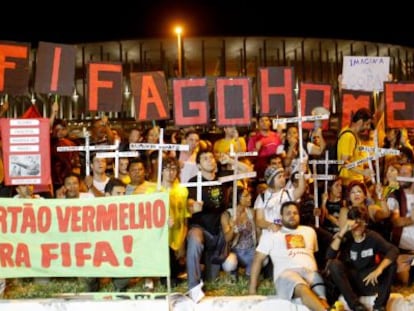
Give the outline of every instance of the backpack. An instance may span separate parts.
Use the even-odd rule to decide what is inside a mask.
[[[343,134],[347,133],[351,133],[355,138],[355,149],[357,146],[358,140],[354,133],[349,129],[346,129],[339,134],[336,139],[333,143],[327,145],[326,149],[328,152],[328,156],[329,160],[338,160],[338,157],[337,148],[339,140]],[[338,164],[330,164],[328,167],[328,174],[337,175],[338,173]]]

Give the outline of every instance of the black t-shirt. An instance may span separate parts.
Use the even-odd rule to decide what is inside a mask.
[[[392,261],[395,261],[399,253],[398,248],[391,243],[387,241],[380,235],[376,232],[371,230],[366,230],[366,236],[364,240],[358,243],[354,241],[352,235],[349,231],[343,239],[340,249],[340,257],[342,261],[360,273],[361,276],[364,276],[374,269],[378,265],[376,261],[376,256],[386,257]],[[327,259],[336,257],[337,252],[330,248],[328,248]]]
[[[338,218],[342,204],[341,200],[337,201],[329,201],[329,199],[326,203],[326,207],[330,215],[334,216],[334,217]],[[323,225],[323,227],[327,229],[329,232],[334,233],[338,232],[339,228],[336,224],[332,223],[329,219],[325,218]]]
[[[202,187],[202,196],[203,206],[202,211],[193,214],[189,221],[189,226],[196,225],[200,226],[209,232],[214,235],[218,235],[221,227],[221,214],[228,208],[226,200],[226,189],[233,184],[229,182],[221,185],[211,186],[206,186]],[[188,198],[196,200],[197,188],[192,186],[189,190],[189,194]],[[232,174],[232,171],[220,171],[214,180],[218,180],[219,176],[226,176]],[[189,182],[197,182],[197,175],[189,179]],[[211,181],[202,177],[202,182]]]

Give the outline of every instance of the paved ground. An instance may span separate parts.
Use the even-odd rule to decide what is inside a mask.
[[[77,295],[72,295],[55,299],[0,300],[0,310],[5,311],[11,310],[14,311],[80,311],[85,310],[90,311],[94,310],[105,311],[121,310],[124,311],[156,311],[160,310],[173,311],[255,311],[281,310],[286,311],[308,311],[308,309],[299,303],[292,302],[285,300],[280,300],[273,296],[244,296],[238,297],[234,296],[204,297],[200,302],[196,304],[188,297],[181,294],[171,294],[167,300],[165,294],[150,293],[122,293],[118,294],[110,293],[100,293],[102,299],[96,299],[93,294],[87,293]],[[414,311],[414,293],[406,298],[399,294],[392,294],[392,295],[387,307],[388,311]],[[369,298],[365,302],[369,303]]]

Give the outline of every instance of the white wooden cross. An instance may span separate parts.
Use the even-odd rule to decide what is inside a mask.
[[[159,144],[149,143],[130,143],[129,148],[131,150],[159,150],[158,157],[158,164],[157,185],[157,189],[160,190],[161,188],[162,163],[163,153],[162,151],[189,151],[189,145],[172,144],[168,144],[164,143],[164,138],[163,140],[164,133],[164,129],[160,128]]]
[[[235,174],[231,175],[224,176],[219,178],[220,183],[233,182],[232,200],[233,216],[234,220],[237,216],[237,184],[238,180],[249,178],[255,178],[257,175],[256,171],[241,173],[236,173],[237,172],[237,168],[234,169],[235,173]]]
[[[400,151],[396,149],[380,148],[379,149],[378,138],[378,133],[376,129],[374,132],[374,147],[366,146],[359,146],[359,150],[367,151],[368,152],[374,156],[375,163],[376,167],[375,166],[376,179],[372,181],[379,184],[380,182],[380,172],[379,159],[380,157],[384,157],[386,155],[399,155]],[[370,167],[372,170],[372,164],[370,159],[368,163]]]
[[[113,158],[115,159],[114,174],[115,178],[119,178],[119,158],[134,157],[138,157],[140,152],[136,151],[119,151],[119,146],[120,142],[119,140],[115,140],[115,145],[118,147],[112,152],[99,152],[96,154],[97,158]]]
[[[328,164],[337,164],[342,162],[343,164],[343,161],[330,160],[328,158],[328,151],[326,151],[326,159],[324,160],[310,160],[308,164],[312,164],[312,170],[313,174],[309,175],[305,175],[306,180],[307,179],[312,178],[314,182],[314,197],[315,209],[319,209],[319,196],[318,181],[320,180],[324,180],[325,182],[325,192],[327,192],[327,184],[328,180],[333,180],[338,177],[336,176],[338,175],[329,175],[328,172]],[[317,175],[317,164],[325,164],[325,174],[321,175]],[[318,213],[315,213],[315,227],[319,228],[319,218]],[[294,178],[299,178],[300,174],[296,174]]]
[[[273,119],[273,128],[276,129],[278,125],[279,124],[294,123],[298,123],[299,140],[298,144],[299,148],[299,154],[300,162],[303,162],[304,155],[303,154],[303,149],[302,145],[303,139],[303,135],[302,122],[316,121],[329,119],[330,114],[329,113],[325,114],[320,114],[308,116],[302,116],[301,107],[301,101],[297,99],[297,117],[285,118],[279,118]]]
[[[315,164],[324,164],[325,166],[325,176],[329,176],[329,179],[327,177],[326,179],[319,175],[315,175],[318,177],[318,180],[323,180],[325,181],[324,186],[324,192],[326,193],[328,190],[328,180],[329,180],[335,179],[330,176],[336,177],[336,175],[328,175],[328,171],[329,167],[330,164],[339,165],[343,164],[345,162],[342,160],[330,160],[329,157],[329,152],[327,149],[325,152],[325,158],[324,160],[320,159],[319,160],[313,159],[315,160],[310,160],[308,163],[312,165]],[[314,174],[316,174],[316,170],[313,170]]]
[[[396,179],[397,181],[402,182],[409,182],[413,183],[414,181],[414,176],[410,177],[402,176],[397,176]]]
[[[313,173],[312,177],[314,180],[314,194],[315,208],[319,208],[318,198],[319,192],[317,180],[323,180],[325,181],[324,186],[324,190],[326,194],[328,190],[328,180],[333,180],[338,176],[336,175],[328,175],[328,165],[331,164],[343,164],[344,161],[340,160],[329,160],[329,152],[327,149],[325,152],[325,160],[310,160],[308,164],[312,164],[312,169]],[[317,164],[325,164],[325,175],[318,175],[317,172]],[[319,216],[315,215],[315,226],[319,228]]]
[[[354,161],[344,165],[345,168],[347,169],[351,169],[356,167],[364,163],[371,161],[372,161],[376,158],[373,156],[368,156],[368,157]]]
[[[197,171],[197,182],[192,182],[182,183],[181,185],[185,187],[197,187],[197,192],[196,201],[202,201],[202,187],[207,186],[213,186],[220,185],[227,182],[233,181],[233,209],[236,209],[237,195],[237,181],[241,179],[250,178],[256,177],[256,172],[250,172],[237,174],[237,164],[239,156],[257,156],[257,152],[244,152],[234,153],[233,147],[234,146],[230,145],[230,156],[235,156],[235,163],[234,170],[235,174],[221,177],[214,181],[202,181],[202,175],[201,171]],[[236,213],[233,214],[236,215]]]
[[[86,176],[90,176],[90,151],[116,150],[119,146],[115,144],[113,145],[90,145],[90,133],[85,129],[87,128],[83,128],[83,135],[85,139],[85,145],[83,146],[63,146],[57,147],[57,151],[60,152],[84,151],[85,151],[85,172]]]
[[[316,179],[314,179],[314,188],[314,208],[317,212],[319,210],[318,193],[318,180]],[[317,175],[317,166],[316,162],[313,162],[312,165],[312,170],[315,176]],[[315,227],[318,228],[319,228],[319,217],[317,213],[315,213]]]
[[[372,170],[373,170],[372,161],[375,160],[375,156],[368,156],[368,157],[354,161],[344,165],[344,168],[349,169],[355,168],[356,167],[364,163],[368,163],[369,169]],[[375,183],[375,180],[373,176],[372,178],[372,182]],[[366,146],[361,146],[358,148],[363,148]],[[378,194],[379,199],[381,195],[382,194]]]
[[[253,178],[257,176],[257,172],[250,172],[239,174],[237,165],[239,157],[255,156],[259,155],[257,151],[249,152],[234,152],[234,147],[232,143],[230,146],[230,156],[234,158],[235,163],[233,167],[234,175],[225,176],[218,179],[223,183],[226,182],[233,181],[232,198],[233,218],[236,219],[237,215],[237,184],[239,180],[247,178]]]
[[[197,191],[196,200],[197,202],[201,202],[202,200],[202,187],[207,186],[214,186],[221,185],[221,183],[219,180],[209,181],[202,181],[202,175],[201,171],[198,171],[197,174],[197,180],[198,181],[194,182],[181,183],[182,186],[187,187],[197,187]]]

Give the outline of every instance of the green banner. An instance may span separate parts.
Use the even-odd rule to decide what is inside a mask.
[[[105,197],[90,199],[16,199],[2,198],[0,205],[0,276],[5,278],[24,277],[117,277],[150,276],[169,276],[168,217],[169,196],[165,191],[146,195],[134,195]]]

